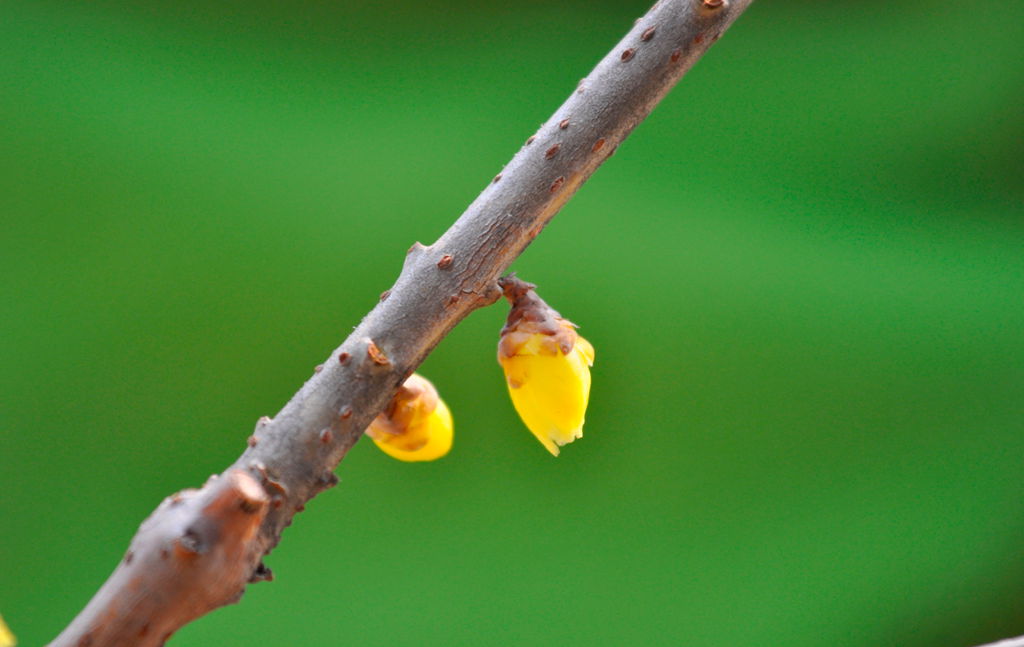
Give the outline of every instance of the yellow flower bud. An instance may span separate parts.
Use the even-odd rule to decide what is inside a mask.
[[[564,319],[533,292],[536,287],[513,276],[501,278],[499,283],[512,306],[507,322],[501,333],[498,351],[498,361],[504,371],[511,399],[518,414],[529,429],[552,455],[559,456],[559,447],[582,436],[591,383],[590,368],[594,359],[594,350],[591,344],[575,331],[575,325]]]
[[[451,448],[453,440],[453,421],[450,411],[431,382],[414,372],[406,381],[396,394],[387,408],[367,428],[366,433],[382,451],[396,459],[404,461],[430,461],[444,456]]]
[[[2,616],[0,616],[0,647],[14,647],[17,643],[16,638],[4,622]]]

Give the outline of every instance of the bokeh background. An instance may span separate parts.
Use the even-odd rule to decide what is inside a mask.
[[[598,352],[586,436],[553,460],[516,419],[493,354],[505,307],[476,312],[436,349],[422,369],[440,387],[456,418],[456,447],[437,464],[403,465],[361,442],[339,467],[342,485],[311,502],[268,561],[278,579],[249,588],[244,600],[182,629],[170,645],[970,645],[1024,632],[1024,187],[1024,62],[1024,3],[760,1],[754,4],[513,266],[592,340]],[[434,241],[647,7],[648,2],[263,2],[87,3],[5,0],[0,11],[0,609],[25,646],[48,642],[79,611],[117,563],[140,521],[169,493],[199,484],[237,457],[259,415],[273,415],[390,286],[412,241]]]

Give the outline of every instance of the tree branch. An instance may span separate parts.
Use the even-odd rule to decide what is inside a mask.
[[[396,390],[453,327],[475,309],[494,302],[501,295],[496,280],[566,202],[753,0],[660,0],[616,45],[439,240],[427,247],[417,243],[409,249],[399,279],[349,337],[314,374],[274,419],[262,418],[249,440],[249,447],[225,473],[197,491],[176,495],[163,503],[140,528],[125,558],[83,611],[52,644],[57,647],[77,645],[161,645],[176,630],[196,617],[239,598],[247,582],[271,578],[261,559],[276,546],[285,527],[313,496],[338,482],[333,471],[370,422],[387,405]]]

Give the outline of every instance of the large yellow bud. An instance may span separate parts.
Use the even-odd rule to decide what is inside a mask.
[[[436,389],[431,382],[414,372],[405,382],[396,394],[387,408],[371,423],[366,432],[380,449],[393,458],[405,461],[430,461],[444,456],[451,448],[453,440],[453,421],[449,409],[440,398]]]
[[[501,333],[497,358],[504,371],[510,395],[516,411],[529,429],[553,456],[558,456],[560,447],[582,436],[591,383],[590,368],[594,360],[594,349],[588,341],[577,334],[574,324],[564,319],[535,293],[535,286],[512,276],[500,278],[499,283],[512,306],[507,322]]]

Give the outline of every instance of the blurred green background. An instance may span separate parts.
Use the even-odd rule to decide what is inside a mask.
[[[313,501],[268,560],[278,579],[251,587],[242,601],[183,628],[171,645],[969,645],[1024,632],[1024,181],[1024,3],[757,1],[513,266],[594,343],[598,353],[586,436],[553,460],[516,419],[494,356],[504,305],[476,312],[439,346],[421,370],[437,384],[456,416],[456,447],[434,464],[404,465],[361,442],[338,468],[343,484]],[[220,471],[239,454],[259,415],[273,415],[393,282],[412,241],[434,241],[645,9],[649,2],[264,2],[6,2],[0,10],[0,611],[26,646],[48,642],[78,612],[118,562],[137,526],[163,497]]]

